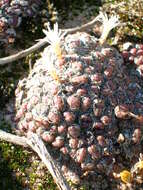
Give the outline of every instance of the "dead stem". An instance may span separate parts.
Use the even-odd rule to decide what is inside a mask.
[[[48,169],[52,176],[59,189],[60,190],[70,190],[70,188],[67,182],[63,176],[57,164],[53,159],[47,150],[47,149],[44,144],[40,137],[38,137],[38,135],[31,133],[29,134],[28,138],[24,137],[20,137],[16,135],[9,133],[5,132],[2,130],[0,130],[0,140],[2,140],[7,142],[14,143],[14,144],[26,147],[30,147],[37,153],[40,158],[44,163]]]

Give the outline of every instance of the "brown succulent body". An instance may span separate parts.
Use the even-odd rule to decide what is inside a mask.
[[[124,142],[133,142],[138,144],[138,148],[141,152],[140,140],[142,133],[142,129],[140,130],[142,123],[137,122],[127,114],[134,112],[141,117],[143,111],[143,107],[138,102],[137,98],[140,88],[137,86],[140,85],[137,78],[129,77],[124,66],[122,57],[117,50],[105,44],[101,46],[96,38],[86,33],[75,33],[77,34],[67,35],[61,42],[64,53],[63,58],[65,63],[60,65],[57,57],[54,58],[54,62],[50,63],[43,57],[36,62],[33,69],[27,78],[20,82],[18,87],[16,91],[16,97],[17,123],[22,135],[25,135],[30,130],[37,132],[38,128],[42,128],[39,133],[43,140],[51,146],[53,151],[59,149],[59,154],[65,155],[61,158],[69,161],[68,164],[74,162],[78,167],[78,172],[81,167],[81,172],[87,170],[92,171],[95,175],[99,172],[108,175],[107,173],[113,173],[112,168],[116,164],[115,154],[118,157],[120,146],[123,146],[121,155],[132,158],[138,155],[129,153],[124,146]],[[58,75],[62,82],[58,82],[50,75],[49,64],[53,64]],[[119,143],[119,135],[124,137],[123,141]],[[98,162],[100,167],[96,167]],[[105,163],[110,160],[109,164]],[[32,126],[29,128],[29,123]]]

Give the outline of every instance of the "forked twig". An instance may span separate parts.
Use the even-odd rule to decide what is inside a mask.
[[[31,132],[28,136],[28,138],[24,137],[20,137],[12,134],[10,133],[5,132],[1,130],[0,131],[0,140],[2,140],[19,145],[21,145],[25,147],[30,147],[37,153],[40,158],[44,163],[53,177],[53,178],[59,189],[60,190],[69,190],[71,189],[68,184],[64,177],[59,169],[57,164],[52,158],[40,137],[37,136],[39,135],[32,133]]]

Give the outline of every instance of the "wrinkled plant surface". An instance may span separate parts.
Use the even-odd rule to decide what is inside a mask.
[[[101,47],[97,45],[98,54],[92,57],[88,54],[91,65],[87,65],[89,60],[79,60],[74,69],[77,69],[77,73],[72,72],[74,66],[72,58],[66,59],[68,68],[65,68],[66,74],[71,71],[71,78],[84,73],[89,76],[88,83],[72,89],[73,92],[66,93],[65,89],[66,85],[76,86],[76,84],[71,83],[60,85],[60,96],[64,101],[63,110],[59,110],[62,114],[59,123],[50,124],[48,130],[44,125],[42,129],[36,124],[37,129],[33,129],[32,122],[36,122],[35,117],[26,130],[21,128],[22,133],[26,134],[27,130],[36,130],[38,129],[44,141],[47,142],[47,136],[50,132],[50,128],[56,126],[52,143],[56,153],[59,148],[62,152],[60,159],[65,160],[65,166],[61,169],[67,171],[66,161],[73,157],[75,172],[76,174],[76,165],[80,166],[81,170],[77,172],[86,182],[90,179],[94,182],[96,177],[97,182],[90,185],[86,183],[81,187],[76,185],[72,187],[76,189],[94,189],[92,188],[103,189],[119,188],[122,179],[115,180],[112,175],[113,171],[119,173],[125,169],[129,170],[138,160],[139,154],[141,151],[142,137],[141,139],[142,130],[137,118],[132,117],[129,113],[133,113],[137,116],[142,114],[142,81],[140,72],[136,71],[137,67],[128,63],[128,58],[134,55],[138,60],[139,55],[135,55],[133,51],[128,50],[128,55],[123,54],[128,64],[124,64],[121,58],[121,64],[118,63],[116,51],[108,46],[106,47]],[[26,188],[33,189],[54,189],[56,188],[49,174],[43,169],[43,165],[39,170],[40,161],[34,155],[30,161],[32,153],[26,152],[21,148],[2,142],[1,147],[2,169],[6,164],[8,173],[12,180],[6,183],[2,182],[4,189],[8,189],[9,185],[15,189],[22,189]],[[2,72],[1,79],[3,87],[1,88],[2,108],[9,97],[14,97],[13,93],[19,78],[23,71],[28,75],[28,66],[24,65],[25,59],[21,70],[21,65],[17,64],[7,72]],[[78,13],[82,11],[74,1],[70,8],[73,10],[72,17],[69,13],[69,20],[73,17],[73,23],[67,22],[64,27],[73,26],[74,21],[80,23],[81,17],[85,23],[90,17],[83,10],[83,15]],[[65,128],[60,125],[61,121],[65,122],[66,115],[64,112],[72,113],[75,120],[67,128],[68,133],[62,132]],[[44,78],[44,76],[40,74],[39,69],[44,72],[45,68],[43,62],[39,62],[34,65],[33,75],[37,78]],[[78,115],[77,110],[83,109],[84,101],[88,99],[90,103],[87,111],[81,111]],[[26,95],[22,99],[22,103],[17,104],[20,108],[24,100],[28,101],[30,97],[27,93],[29,88],[25,87],[24,92]],[[92,75],[96,72],[94,88],[97,97],[95,98],[92,92],[91,84],[93,79]],[[92,2],[89,7],[87,3],[84,9],[89,8],[89,12],[93,10],[93,15],[97,15],[95,9],[90,8]],[[70,102],[75,97],[77,107],[72,108]],[[80,89],[89,93],[78,96],[77,91]],[[80,45],[76,47],[76,43],[72,50],[80,53]],[[44,110],[39,110],[37,105],[35,110],[45,114],[47,109],[43,107]],[[40,103],[43,103],[43,96],[46,95],[50,96],[47,91],[44,95],[40,95]],[[49,108],[60,109],[59,107],[54,108],[52,103],[55,99],[51,99]],[[109,50],[109,55],[105,59],[104,48]],[[48,80],[55,82],[58,78],[56,80],[48,74]],[[67,41],[62,43],[67,43],[67,54],[69,54],[70,46],[68,46],[68,37]],[[69,152],[67,157],[62,155],[66,152],[66,147]],[[28,77],[28,81],[32,80],[32,71]],[[89,118],[90,126],[84,124]],[[62,19],[58,18],[61,26],[63,26]],[[103,58],[104,63],[100,69],[100,64]],[[46,81],[46,77],[42,85],[42,90],[41,94],[43,93],[43,85]],[[70,147],[76,145],[76,141],[78,141],[77,148]],[[109,64],[111,58],[114,58],[113,63]],[[94,60],[97,63],[96,68],[93,64]],[[89,44],[87,40],[87,48],[89,52]],[[86,125],[82,132],[82,124]],[[76,139],[70,135],[76,135],[78,134]],[[37,32],[37,38],[42,33]],[[3,174],[4,181],[8,179]],[[70,36],[69,41],[72,42],[72,36]],[[60,147],[56,147],[58,143],[61,143]],[[94,148],[92,145],[96,145],[96,152]],[[27,114],[32,110],[26,110]],[[7,76],[9,79],[10,83],[7,82]],[[97,164],[93,171],[92,167]],[[27,34],[26,39],[30,40]],[[99,103],[99,107],[94,105]],[[6,125],[2,123],[4,129]],[[91,140],[93,136],[96,140]],[[59,12],[64,11],[60,8]],[[93,40],[95,44],[95,47],[97,42]],[[23,123],[23,117],[20,122]],[[35,160],[35,166],[32,161]],[[14,68],[18,68],[16,72]],[[28,94],[33,93],[32,90]],[[110,97],[106,95],[110,93]],[[63,13],[63,16],[68,13]],[[60,76],[63,76],[61,71]],[[10,94],[7,96],[7,91]],[[71,99],[67,100],[72,95]],[[32,111],[32,116],[35,116]],[[84,133],[84,138],[81,137]],[[35,88],[33,85],[31,89]],[[80,128],[77,129],[75,125]],[[94,122],[92,117],[94,116]],[[79,159],[77,161],[77,155]],[[58,101],[58,96],[56,100]],[[74,134],[74,129],[76,130]]]

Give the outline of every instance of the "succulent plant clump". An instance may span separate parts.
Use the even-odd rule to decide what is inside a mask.
[[[5,43],[12,43],[15,37],[16,37],[16,33],[15,28],[16,28],[21,24],[23,16],[24,17],[32,17],[36,15],[38,9],[41,4],[41,1],[39,0],[28,0],[30,1],[24,0],[1,0],[0,3],[0,42]]]
[[[130,65],[132,65],[132,67],[136,67],[136,71],[140,77],[143,77],[143,44],[137,44],[129,43],[130,42],[126,43],[123,46],[122,56],[123,56],[125,63],[125,64]]]
[[[140,152],[142,152],[141,141],[141,137],[143,132],[141,126],[143,122],[143,107],[141,95],[143,96],[142,87],[137,76],[129,76],[120,53],[115,48],[111,47],[105,43],[100,43],[99,39],[84,32],[79,32],[67,35],[58,31],[57,24],[52,32],[49,27],[49,31],[44,31],[47,36],[47,40],[51,45],[45,48],[41,58],[37,60],[33,68],[28,77],[20,81],[15,92],[16,98],[16,115],[15,119],[17,123],[19,134],[26,136],[30,132],[37,133],[47,145],[51,146],[51,150],[55,152],[54,156],[58,155],[57,157],[62,166],[62,170],[68,175],[67,168],[74,172],[80,179],[84,178],[92,180],[93,188],[98,190],[103,189],[118,189],[118,182],[114,177],[113,173],[121,171],[131,163],[137,160]],[[73,172],[71,176],[73,181]]]

